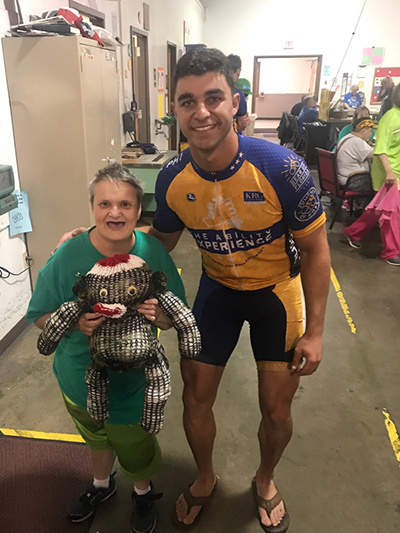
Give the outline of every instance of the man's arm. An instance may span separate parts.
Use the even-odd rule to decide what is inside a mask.
[[[148,226],[137,228],[136,229],[142,232],[147,233],[157,238],[164,246],[169,253],[174,249],[180,238],[183,231],[183,229],[177,232],[167,233],[161,232],[155,229],[153,225]]]
[[[390,185],[390,186],[397,182],[397,177],[390,165],[387,155],[384,153],[378,155],[379,158],[386,173],[386,184]]]
[[[322,226],[306,237],[295,238],[296,243],[300,250],[301,256],[301,279],[305,297],[306,309],[306,331],[296,345],[292,365],[292,372],[297,375],[309,375],[316,371],[322,357],[322,337],[326,304],[328,295],[330,278],[330,255],[325,226]],[[301,366],[301,357],[305,357],[305,364]]]

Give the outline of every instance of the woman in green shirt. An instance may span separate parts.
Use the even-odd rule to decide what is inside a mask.
[[[68,509],[67,514],[71,521],[80,522],[90,517],[101,503],[111,497],[116,491],[115,479],[111,473],[115,456],[117,454],[121,468],[133,483],[133,509],[131,523],[132,532],[152,532],[156,522],[155,501],[158,497],[150,480],[160,463],[161,453],[155,436],[147,433],[140,427],[139,422],[144,400],[145,378],[143,367],[121,373],[109,372],[109,387],[110,417],[101,428],[93,421],[86,410],[87,400],[85,373],[90,360],[87,336],[91,335],[105,318],[96,313],[86,313],[79,320],[74,331],[68,332],[61,340],[55,352],[53,368],[67,408],[89,449],[94,479],[86,491]],[[183,284],[172,260],[162,244],[153,236],[134,230],[141,213],[142,186],[127,169],[118,164],[113,164],[98,172],[90,186],[90,200],[96,225],[61,245],[40,271],[27,313],[26,318],[42,329],[47,319],[62,303],[78,299],[72,292],[77,273],[86,274],[100,258],[129,253],[141,257],[153,271],[163,270],[168,276],[167,288],[179,297],[185,299]],[[138,305],[138,311],[142,312],[153,324],[161,329],[168,329],[173,324],[161,311],[155,298]]]

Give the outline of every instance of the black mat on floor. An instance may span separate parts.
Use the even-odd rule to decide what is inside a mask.
[[[6,533],[88,533],[90,529],[91,519],[79,524],[73,524],[66,518],[65,511],[71,501],[85,489],[91,477],[90,461],[86,446],[82,444],[14,437],[0,436],[0,531]]]

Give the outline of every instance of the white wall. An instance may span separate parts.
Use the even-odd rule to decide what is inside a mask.
[[[152,141],[157,143],[160,149],[166,149],[167,145],[163,136],[154,136],[154,120],[158,115],[158,92],[153,86],[153,68],[162,67],[167,71],[167,41],[175,43],[181,52],[183,48],[183,20],[187,21],[191,31],[192,42],[204,42],[205,10],[197,0],[146,0],[150,7],[150,29],[148,33],[150,78],[150,111],[153,137]],[[127,51],[130,35],[130,25],[143,30],[143,0],[79,0],[81,4],[87,5],[106,14],[106,28],[110,31],[117,26],[119,35],[126,46],[120,51],[121,67],[121,86],[120,105],[121,113],[128,109],[132,96],[130,72],[126,72],[128,55]],[[0,280],[0,340],[24,317],[31,293],[28,273],[22,275]],[[12,164],[18,187],[18,176],[10,112],[2,51],[0,46],[0,164]],[[0,265],[17,274],[25,268],[22,257],[25,247],[23,236],[8,237],[8,214],[0,216]],[[55,0],[19,0],[25,22],[30,14],[40,15],[45,11],[56,9],[61,5]],[[9,27],[9,19],[2,0],[0,0],[0,37],[4,36]]]
[[[16,277],[12,276],[6,279],[0,278],[0,340],[19,322],[24,315],[30,295],[30,285],[28,271],[20,276]],[[3,56],[0,48],[0,164],[12,165],[17,189],[19,186],[10,111],[5,76]],[[9,237],[8,222],[8,214],[0,216],[0,265],[15,273],[21,272],[25,267],[22,256],[26,249],[23,236]],[[9,26],[8,15],[0,2],[0,37]]]
[[[242,76],[252,81],[254,55],[288,55],[288,51],[296,55],[323,54],[323,66],[330,66],[330,76],[322,76],[321,87],[331,87],[332,79],[336,74],[364,4],[364,0],[337,0],[333,3],[326,0],[267,0],[248,0],[244,8],[242,0],[204,0],[207,10],[207,19],[205,31],[205,41],[208,46],[218,48],[228,54],[235,53],[240,55],[243,63]],[[366,47],[386,47],[383,66],[394,67],[400,66],[400,52],[398,34],[399,29],[400,5],[399,0],[368,0],[349,50],[338,76],[340,84],[343,72],[353,72],[353,83],[357,81],[357,67],[361,61],[362,49]],[[364,89],[369,103],[372,86],[374,67],[369,65]],[[294,47],[291,51],[283,49],[285,41],[293,41]]]

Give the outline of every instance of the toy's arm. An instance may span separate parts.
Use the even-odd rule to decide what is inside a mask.
[[[65,333],[72,328],[79,319],[83,312],[81,305],[77,302],[66,302],[60,306],[58,310],[51,314],[49,318],[45,322],[43,330],[38,339],[37,347],[40,353],[44,355],[48,355],[54,352],[60,340]]]
[[[143,429],[149,433],[154,434],[158,433],[162,428],[164,420],[164,408],[167,400],[171,392],[171,382],[170,373],[168,369],[168,362],[164,354],[164,350],[159,343],[157,356],[145,367],[146,383],[145,395],[141,420],[141,425]]]
[[[109,417],[109,398],[108,394],[109,384],[109,380],[107,372],[105,368],[98,365],[91,361],[86,370],[85,379],[88,393],[87,400],[87,410],[96,423],[101,426],[106,422]]]
[[[201,352],[201,336],[196,324],[195,318],[191,310],[176,296],[171,291],[167,291],[157,296],[160,308],[167,316],[171,321],[178,334],[179,349],[182,357],[187,358],[195,358],[199,356]]]

